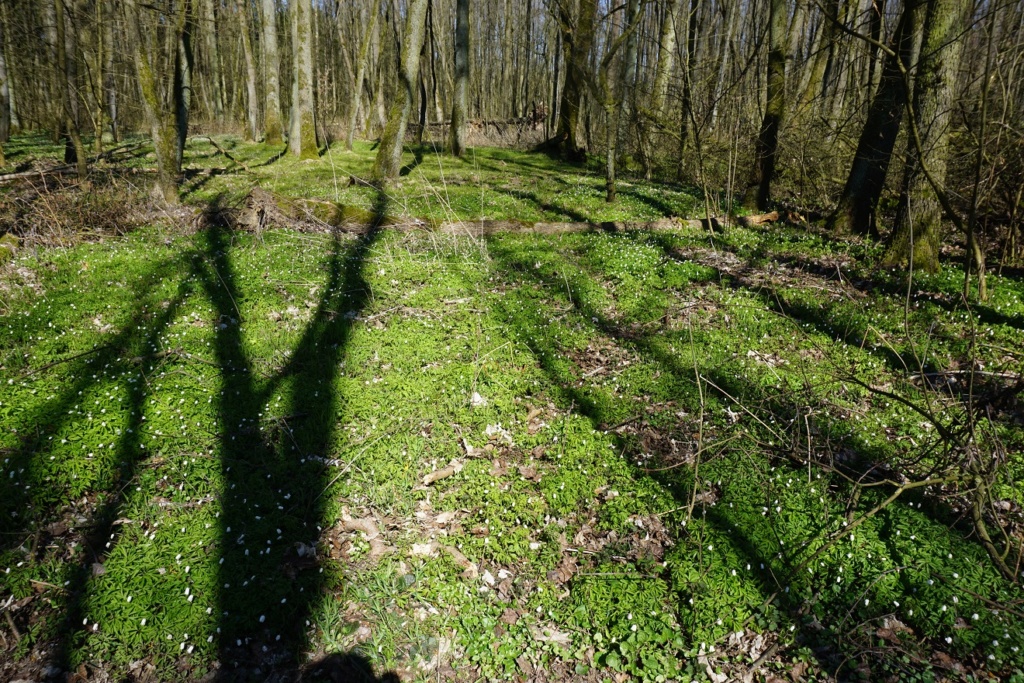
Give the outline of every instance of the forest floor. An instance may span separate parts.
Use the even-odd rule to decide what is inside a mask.
[[[1000,576],[970,524],[968,486],[947,476],[964,423],[974,427],[967,451],[999,460],[988,527],[1017,545],[1024,529],[1024,281],[1017,272],[989,276],[990,300],[968,306],[960,295],[963,272],[951,261],[938,276],[880,270],[878,246],[792,225],[620,233],[597,230],[563,235],[499,234],[478,239],[417,230],[335,231],[317,222],[243,230],[230,219],[256,186],[277,197],[322,199],[406,222],[480,219],[602,221],[700,215],[705,198],[692,188],[625,181],[618,205],[605,205],[601,174],[518,151],[480,149],[463,162],[423,149],[386,197],[363,183],[374,155],[369,143],[301,163],[231,137],[215,138],[233,160],[202,139],[190,146],[181,211],[144,210],[143,175],[124,170],[147,165],[146,147],[127,147],[99,169],[89,193],[67,180],[0,187],[0,220],[26,237],[0,273],[0,680],[274,680],[427,680],[638,681],[1024,680],[1024,589]],[[28,138],[6,147],[10,164],[38,167],[60,151]]]

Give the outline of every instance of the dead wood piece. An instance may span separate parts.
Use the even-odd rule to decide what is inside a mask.
[[[375,559],[383,555],[395,551],[382,538],[376,523],[373,519],[368,517],[362,518],[353,518],[345,512],[342,515],[341,527],[343,531],[350,532],[362,532],[365,536],[370,546],[369,557]]]
[[[246,172],[250,172],[250,170],[245,163],[237,159],[219,144],[211,137],[207,136],[202,136],[208,141],[209,141],[218,152],[230,161],[243,168]]]
[[[450,546],[442,546],[442,549],[446,551],[455,563],[464,570],[463,575],[465,578],[474,579],[479,576],[479,571],[477,565],[464,556],[457,548]]]
[[[772,222],[779,220],[779,213],[776,211],[763,214],[739,217],[738,220],[741,226],[746,227],[756,226]]]
[[[424,476],[422,483],[423,486],[428,486],[442,479],[452,476],[461,471],[463,464],[461,460],[456,459],[451,461],[448,466],[434,471]]]

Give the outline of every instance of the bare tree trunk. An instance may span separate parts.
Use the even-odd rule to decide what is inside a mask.
[[[262,0],[263,19],[263,34],[264,38],[263,47],[266,95],[264,118],[264,142],[269,145],[277,145],[282,143],[283,129],[281,113],[280,84],[280,67],[278,49],[277,20],[277,0]]]
[[[67,54],[67,34],[65,20],[65,11],[62,0],[55,0],[55,15],[57,62],[58,70],[65,79],[62,93],[65,133],[68,137],[71,157],[75,161],[78,175],[82,179],[86,178],[88,172],[86,152],[82,141],[75,110],[74,101],[77,96],[75,84],[76,70],[73,63],[74,57]],[[64,160],[68,161],[67,152]]]
[[[682,85],[680,130],[678,154],[677,179],[680,183],[684,182],[686,173],[685,160],[685,155],[692,115],[692,104],[693,80],[696,63],[696,49],[698,14],[698,0],[690,0],[687,14],[687,24],[684,36],[686,61],[682,73],[683,80]],[[724,48],[724,54],[728,54],[728,48]]]
[[[419,74],[420,55],[425,36],[427,0],[410,0],[408,6],[403,38],[399,58],[399,86],[388,115],[388,119],[383,132],[372,172],[374,180],[381,183],[392,181],[398,177],[401,166],[401,157],[406,130],[414,99],[414,90]]]
[[[252,45],[248,3],[243,0],[235,0],[235,10],[239,17],[239,25],[242,41],[246,72],[246,108],[247,116],[246,139],[256,140],[258,136],[258,111],[257,76],[255,60]]]
[[[450,133],[452,152],[456,157],[462,157],[466,149],[465,136],[465,126],[467,118],[467,91],[469,76],[469,53],[470,49],[469,34],[469,0],[457,0],[456,13],[455,54],[454,60],[455,68],[455,86]]]
[[[187,138],[193,91],[193,61],[192,38],[194,24],[192,0],[183,0],[182,5],[182,20],[177,43],[177,59],[175,67],[175,79],[172,94],[174,101],[176,140],[176,153],[177,167],[180,171]]]
[[[114,51],[113,47],[114,25],[117,18],[116,12],[112,8],[103,28],[107,48],[104,58],[105,62],[103,86],[105,99],[105,104],[110,125],[112,140],[115,144],[120,141],[119,129],[118,106],[116,83],[114,69]],[[129,40],[134,40],[134,36],[129,36]]]
[[[203,44],[209,87],[213,108],[214,119],[218,123],[223,123],[224,119],[225,98],[222,86],[220,59],[217,37],[217,20],[215,10],[215,0],[201,0],[201,7],[203,23],[202,36],[205,38]]]
[[[770,199],[770,189],[775,170],[778,139],[778,135],[785,110],[786,35],[787,12],[785,0],[771,0],[769,7],[769,48],[767,72],[767,101],[756,148],[756,156],[754,168],[744,202],[747,207],[763,211],[767,209]]]
[[[660,119],[664,114],[670,80],[674,66],[674,60],[676,48],[676,13],[679,0],[668,0],[665,6],[659,33],[659,46],[656,73],[653,88],[651,109],[653,114]]]
[[[885,257],[885,264],[894,265],[910,262],[913,268],[936,273],[939,269],[942,209],[934,186],[944,184],[949,153],[949,127],[956,76],[963,44],[962,28],[972,7],[969,0],[929,0],[920,60],[914,85],[912,112],[918,134],[910,136],[902,188],[893,237]]]
[[[360,45],[356,77],[352,87],[349,110],[346,145],[349,150],[353,148],[356,126],[356,121],[369,59],[370,48],[380,12],[381,0],[375,0],[371,6],[371,12],[368,25],[363,35]]]
[[[6,10],[0,22],[0,143],[4,143],[9,140],[11,128],[10,90],[6,59],[6,44],[4,39],[6,30]]]
[[[318,152],[313,107],[312,31],[311,24],[311,7],[310,0],[293,0],[292,22],[293,50],[295,81],[293,88],[293,123],[289,143],[290,153],[303,159],[317,158]]]

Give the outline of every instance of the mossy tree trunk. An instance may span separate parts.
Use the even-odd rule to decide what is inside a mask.
[[[455,81],[450,132],[452,152],[456,157],[462,157],[466,149],[465,134],[465,128],[467,117],[467,93],[470,67],[469,62],[470,45],[469,28],[469,0],[457,0],[456,11],[456,23],[454,51]]]
[[[295,82],[293,90],[294,94],[292,105],[294,109],[292,118],[293,122],[289,139],[289,153],[304,159],[317,158],[318,152],[313,106],[312,26],[311,17],[312,10],[310,0],[292,0],[292,23],[294,71]]]
[[[785,80],[787,43],[787,6],[785,0],[770,0],[769,11],[769,49],[767,65],[767,101],[756,145],[755,162],[744,201],[745,207],[764,211],[769,207],[771,183],[775,172],[779,129],[782,124],[786,103]]]
[[[907,0],[895,32],[892,45],[893,53],[887,56],[883,66],[879,85],[869,107],[868,115],[861,132],[855,156],[838,205],[829,222],[830,229],[841,234],[879,235],[876,214],[877,208],[905,111],[908,88],[905,80],[917,58],[915,51],[919,45],[915,37],[920,28],[925,6],[924,0]],[[826,26],[834,24],[830,19]]]
[[[427,4],[429,0],[409,0],[403,38],[399,58],[399,82],[381,138],[372,172],[373,179],[379,183],[386,183],[394,180],[398,177],[401,167],[401,157],[406,130],[414,99],[414,89],[418,81],[420,57],[425,37]]]
[[[281,112],[280,89],[279,75],[280,67],[278,51],[277,22],[277,0],[262,0],[264,78],[265,86],[264,139],[265,144],[274,145],[282,144],[283,128]]]
[[[164,41],[152,40],[156,50],[171,51],[171,54],[150,54],[140,20],[140,12],[137,0],[125,0],[123,8],[140,94],[146,121],[151,133],[156,158],[157,178],[153,195],[164,203],[173,205],[179,203],[178,184],[181,168],[181,145],[183,141],[182,131],[187,132],[189,94],[183,90],[190,82],[189,65],[182,63],[188,48],[185,34],[191,8],[190,3],[186,0],[176,12],[163,15],[158,19],[170,33]],[[173,73],[170,79],[156,71],[162,65]],[[169,94],[162,85],[168,81],[172,83]]]
[[[934,185],[941,186],[945,181],[949,148],[949,133],[955,83],[963,42],[962,29],[973,6],[968,0],[929,0],[920,58],[914,83],[912,115],[914,124],[908,142],[907,158],[893,236],[884,260],[889,267],[911,262],[913,269],[935,272],[939,270],[942,209]]]

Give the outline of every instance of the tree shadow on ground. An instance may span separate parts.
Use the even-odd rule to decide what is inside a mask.
[[[743,476],[761,479],[761,483],[748,491],[738,482],[718,482],[718,488],[743,490],[747,507],[774,506],[768,469],[785,468],[808,396],[775,392],[750,380],[738,366],[705,367],[698,372],[696,357],[691,368],[657,331],[647,332],[610,317],[594,300],[592,292],[601,288],[593,274],[578,263],[557,268],[538,268],[545,256],[505,245],[499,237],[487,243],[497,271],[535,286],[548,297],[568,305],[578,316],[578,321],[562,323],[568,328],[580,325],[593,328],[590,337],[604,337],[610,344],[639,355],[669,378],[680,391],[679,403],[693,414],[706,407],[694,404],[702,390],[707,393],[708,413],[735,407],[752,412],[766,429],[769,422],[781,426],[762,435],[757,424],[739,428],[729,450],[749,459],[754,456],[764,466],[759,474],[754,467]],[[854,592],[823,595],[822,587],[797,574],[806,555],[805,547],[836,532],[826,514],[803,521],[799,536],[777,528],[774,519],[755,511],[703,505],[698,507],[699,519],[725,538],[742,565],[755,568],[750,578],[765,601],[758,609],[780,609],[797,630],[797,643],[810,647],[822,670],[843,678],[855,676],[850,662],[893,670],[908,670],[902,658],[906,651],[895,645],[871,649],[869,663],[862,646],[846,633],[831,632],[809,617],[808,608],[815,602],[829,609],[854,612],[859,599]],[[508,289],[494,311],[508,322],[515,336],[528,347],[556,391],[555,402],[588,418],[594,429],[603,430],[637,408],[629,395],[599,397],[585,388],[584,375],[566,369],[566,357],[573,354],[563,347],[550,313],[539,310],[538,295],[522,282]],[[669,461],[634,467],[635,478],[651,478],[673,494],[680,509],[693,508],[694,494],[713,483],[694,479],[694,469]],[[714,589],[680,576],[666,579],[677,590],[680,612],[687,613],[685,597]],[[885,607],[875,607],[869,615],[866,601],[858,613],[857,625],[879,623],[886,616]],[[843,433],[846,425],[826,413],[816,416],[821,432]],[[821,484],[840,497],[851,493],[840,478],[828,478]],[[877,454],[856,452],[856,443],[848,442],[842,445],[864,463],[873,463]],[[636,444],[621,435],[616,437],[620,450],[636,452]],[[639,418],[655,428],[656,415]],[[868,583],[860,597],[870,593],[872,583]],[[812,600],[807,597],[806,590],[818,591]],[[776,446],[768,445],[774,433]]]
[[[337,653],[326,656],[314,662],[304,669],[299,679],[303,683],[400,683],[400,679],[395,673],[389,672],[384,673],[379,676],[375,676],[371,663],[362,654],[352,652],[341,654]]]
[[[249,355],[243,333],[243,291],[232,248],[234,236],[219,200],[212,201],[203,216],[208,228],[194,239],[197,247],[148,269],[137,286],[136,304],[123,327],[101,346],[69,358],[71,382],[24,421],[29,427],[15,451],[6,453],[5,467],[27,473],[24,478],[4,477],[0,499],[2,551],[23,549],[41,563],[55,552],[71,565],[56,603],[58,624],[43,638],[56,637],[49,661],[61,671],[70,671],[93,625],[83,622],[91,598],[89,583],[118,544],[125,505],[142,468],[152,456],[142,437],[153,438],[146,421],[147,405],[155,390],[147,377],[193,359],[180,349],[168,348],[167,331],[197,289],[213,304],[216,330],[213,345],[220,392],[215,401],[219,428],[215,450],[222,469],[218,586],[219,677],[223,680],[266,680],[271,674],[295,676],[307,644],[309,611],[338,578],[315,554],[326,517],[330,470],[325,456],[333,449],[338,403],[335,381],[356,317],[372,296],[361,269],[379,235],[386,207],[381,193],[370,230],[355,239],[338,232],[331,235],[326,277],[313,315],[281,369],[263,378]],[[107,474],[69,501],[65,484],[51,483],[51,474],[62,471],[45,464],[57,438],[73,423],[84,394],[113,380],[125,384],[118,435],[108,452],[99,453]],[[177,293],[163,301],[149,290],[171,278],[178,278]],[[287,399],[285,412],[276,419],[267,414],[266,403],[277,392]],[[60,361],[34,370],[42,373]]]
[[[231,249],[231,231],[223,225],[212,225],[208,235],[207,265],[199,280],[223,323],[213,346],[221,377],[217,410],[220,426],[220,458],[223,480],[219,577],[219,655],[221,680],[263,680],[270,671],[297,671],[299,657],[308,641],[310,611],[336,579],[315,557],[326,516],[330,472],[325,459],[334,444],[339,403],[335,385],[357,315],[370,302],[371,292],[361,272],[378,235],[387,208],[380,193],[373,223],[365,234],[349,241],[337,230],[331,236],[326,279],[312,317],[286,363],[269,377],[260,378],[246,349],[243,313],[237,305],[243,294]],[[279,390],[286,396],[284,415],[271,422],[266,405]]]
[[[50,654],[52,665],[68,671],[73,651],[86,636],[82,617],[88,596],[86,583],[99,570],[116,541],[126,493],[149,455],[142,441],[145,430],[145,402],[150,394],[147,377],[178,356],[178,351],[164,347],[164,334],[192,293],[191,279],[199,264],[199,254],[189,251],[183,255],[161,262],[144,274],[135,289],[137,302],[123,327],[104,344],[69,359],[71,381],[55,399],[33,413],[24,423],[33,427],[6,464],[14,471],[30,473],[22,483],[5,477],[0,514],[4,539],[0,552],[24,547],[37,563],[46,561],[51,550],[65,559],[73,558],[80,543],[79,559],[72,560],[61,594],[62,611],[54,628],[58,643]],[[118,378],[125,379],[125,420],[118,426],[120,437],[95,459],[104,475],[81,496],[69,497],[70,481],[51,481],[59,475],[68,476],[58,465],[52,471],[45,463],[54,460],[55,437],[65,432],[77,407],[93,388]],[[174,296],[161,302],[150,293],[158,283],[183,273]],[[38,373],[60,364],[59,360],[31,372]]]

